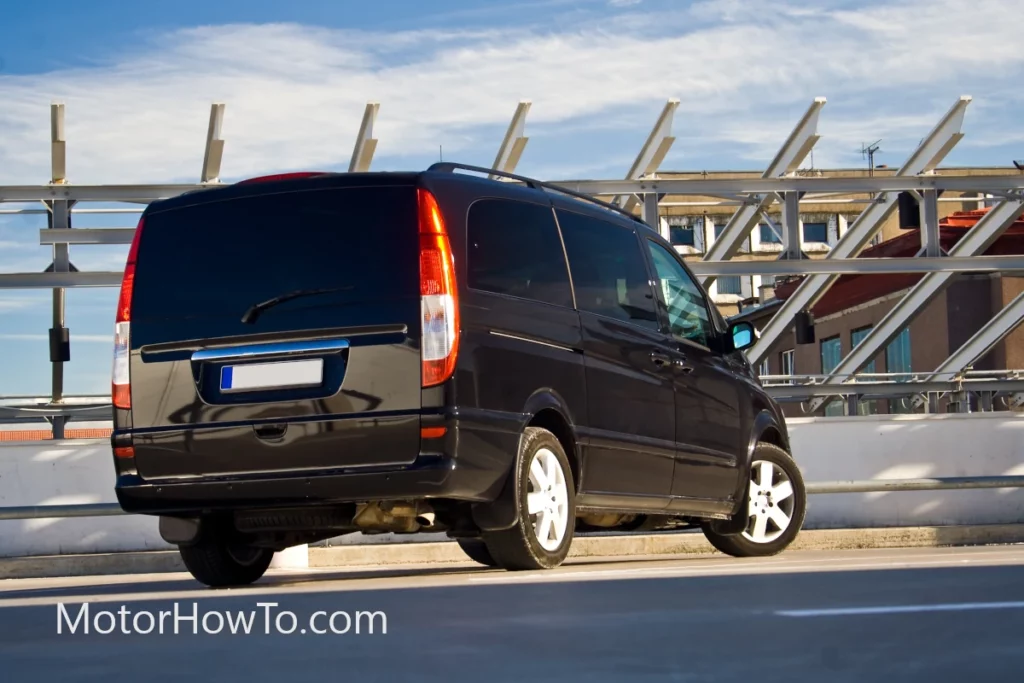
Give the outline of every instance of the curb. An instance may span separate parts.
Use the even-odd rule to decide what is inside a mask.
[[[1024,543],[1024,524],[1001,524],[859,529],[803,530],[788,551],[825,551],[882,548],[936,547]],[[167,573],[186,571],[177,550],[115,553],[0,558],[0,579]],[[456,544],[450,542],[437,542],[352,545],[308,548],[308,568],[326,568],[465,563],[469,561]],[[576,537],[568,558],[607,557],[642,557],[709,554],[717,552],[699,532],[669,532],[657,534],[629,535],[591,535]]]

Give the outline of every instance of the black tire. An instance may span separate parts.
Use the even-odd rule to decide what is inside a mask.
[[[760,443],[756,446],[753,458],[754,462],[768,461],[781,469],[792,485],[793,494],[788,498],[792,501],[789,524],[778,537],[766,542],[756,542],[743,533],[735,535],[723,535],[715,532],[709,523],[701,524],[704,535],[715,548],[724,553],[736,557],[760,557],[776,555],[790,546],[797,536],[803,524],[806,512],[807,500],[804,482],[800,471],[792,457],[785,451],[777,446],[767,443]],[[748,488],[740,514],[748,515],[749,511],[750,490]],[[751,530],[754,524],[754,516],[749,516],[747,531]],[[753,487],[753,478],[759,476],[757,468],[753,468],[750,476]],[[778,471],[774,478],[779,479]],[[779,530],[776,524],[775,531]]]
[[[245,544],[216,529],[204,529],[202,537],[196,544],[188,546],[179,546],[179,552],[187,569],[196,580],[212,588],[249,585],[253,583],[263,576],[273,559],[274,551],[267,548],[260,548]]]
[[[517,478],[516,505],[519,513],[517,523],[508,530],[487,533],[482,537],[490,554],[497,566],[509,570],[531,570],[556,568],[566,559],[572,542],[575,526],[575,484],[569,462],[559,441],[552,433],[542,428],[528,427],[524,432],[513,476]],[[545,449],[554,455],[564,479],[567,498],[566,503],[566,527],[558,546],[548,550],[542,546],[534,529],[535,516],[531,516],[528,511],[527,502],[531,487],[529,474],[531,466],[538,453]]]
[[[456,540],[460,547],[467,556],[472,560],[480,564],[490,567],[498,567],[486,544],[483,540],[475,538],[461,538]]]

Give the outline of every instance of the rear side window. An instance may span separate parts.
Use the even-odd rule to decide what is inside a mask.
[[[471,205],[468,217],[467,254],[468,286],[473,289],[513,296],[572,308],[572,298],[564,252],[551,209],[541,205],[502,199],[482,199]]]
[[[638,240],[633,230],[598,219],[567,211],[558,211],[558,218],[569,259],[578,309],[583,310],[657,330],[659,325],[645,260]]]
[[[140,244],[133,307],[135,317],[168,318],[213,317],[238,320],[252,304],[290,292],[312,289],[337,290],[288,303],[264,315],[260,323],[303,312],[307,326],[342,324],[329,307],[354,303],[419,297],[419,277],[416,192],[413,186],[341,188],[254,195],[157,212],[147,216]]]

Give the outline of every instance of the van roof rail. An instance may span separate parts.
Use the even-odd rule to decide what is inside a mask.
[[[586,194],[567,189],[551,183],[507,172],[455,162],[436,162],[427,169],[428,171],[453,173],[458,169],[472,171],[493,176],[498,176],[520,181],[530,188],[550,191],[563,194],[598,205],[603,208],[616,212],[648,227],[647,223],[634,214],[616,205]]]

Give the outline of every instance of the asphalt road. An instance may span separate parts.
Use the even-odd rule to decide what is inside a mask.
[[[548,572],[508,573],[473,567],[277,572],[250,589],[206,591],[184,574],[0,581],[0,681],[27,681],[318,681],[475,681],[787,681],[1014,681],[1024,669],[1024,545],[980,548],[795,552],[764,560],[738,560],[716,556],[624,562],[586,561]],[[224,612],[249,614],[251,634],[231,634],[227,624],[215,635]],[[358,611],[384,612],[372,621],[355,616]],[[196,616],[196,623],[180,619],[174,635],[174,605],[180,617]],[[159,635],[160,611],[168,612]],[[81,613],[75,633],[68,631]]]

